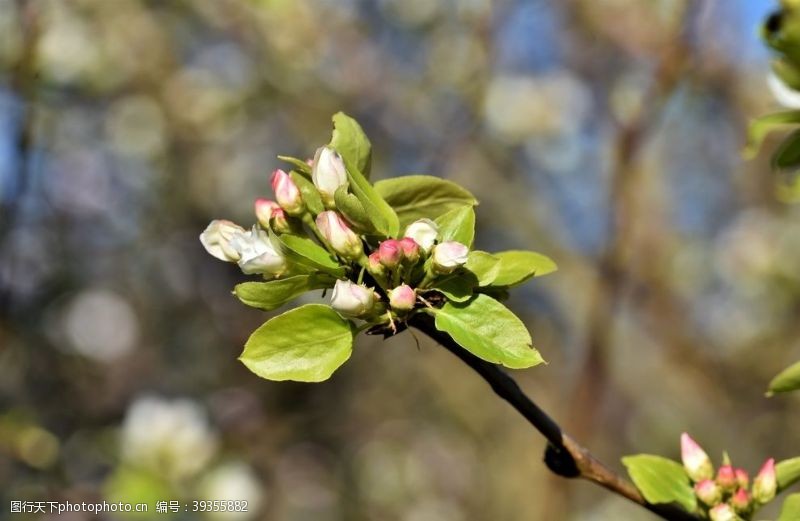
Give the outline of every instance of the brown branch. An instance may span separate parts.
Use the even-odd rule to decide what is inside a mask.
[[[557,423],[522,391],[515,380],[495,365],[479,359],[453,341],[450,336],[437,330],[432,317],[426,314],[418,314],[411,319],[409,324],[423,332],[459,358],[475,371],[491,386],[495,393],[506,401],[548,440],[544,460],[549,469],[557,475],[568,478],[582,478],[598,485],[647,509],[663,519],[674,521],[697,521],[701,519],[674,504],[652,504],[647,502],[638,491],[634,485],[605,465],[563,431]]]

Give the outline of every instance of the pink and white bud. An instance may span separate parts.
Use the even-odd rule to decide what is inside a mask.
[[[707,506],[711,507],[719,503],[722,498],[722,491],[718,485],[714,481],[706,479],[697,483],[694,488],[695,494],[700,501]]]
[[[221,260],[229,262],[237,262],[240,258],[240,254],[236,248],[232,244],[233,239],[238,235],[245,233],[244,228],[230,221],[224,220],[213,220],[207,227],[200,236],[200,241],[208,253]]]
[[[401,285],[392,289],[388,293],[390,306],[395,310],[400,311],[409,311],[414,308],[416,301],[416,295],[415,290],[406,284]]]
[[[713,521],[738,521],[740,518],[729,504],[719,504],[711,509],[709,512],[709,518]]]
[[[699,482],[708,479],[712,479],[714,474],[712,462],[706,453],[686,432],[681,435],[681,456],[684,467],[690,478],[695,482]]]
[[[742,514],[747,513],[750,509],[752,505],[752,499],[749,493],[745,489],[739,488],[733,495],[730,500],[730,504],[737,513]]]
[[[749,476],[747,472],[740,468],[735,469],[735,474],[736,480],[738,487],[744,489],[748,489],[749,485]]]
[[[289,233],[293,231],[292,226],[289,221],[285,211],[281,208],[277,208],[273,213],[272,221],[272,229],[277,233]]]
[[[774,498],[777,492],[777,480],[775,466],[775,460],[772,457],[765,462],[754,480],[752,491],[754,499],[758,502],[762,504],[769,502]]]
[[[319,192],[323,201],[327,207],[334,207],[334,195],[337,189],[341,186],[346,186],[348,182],[347,172],[343,161],[340,155],[333,149],[326,147],[320,147],[317,151],[313,160],[312,167],[312,181]]]
[[[384,273],[385,269],[380,260],[380,254],[378,250],[374,250],[368,257],[368,271],[373,274],[377,274],[379,275]]]
[[[731,465],[723,465],[718,470],[716,478],[716,482],[724,492],[732,492],[738,485],[735,473],[735,471]]]
[[[413,222],[407,226],[404,236],[413,239],[425,253],[429,252],[433,246],[438,236],[438,227],[434,221],[424,218]]]
[[[301,194],[299,189],[289,175],[281,169],[278,169],[273,172],[272,179],[272,187],[278,204],[290,215],[301,215],[305,209]]]
[[[410,264],[415,264],[419,260],[420,256],[420,247],[413,238],[406,237],[398,241],[400,246],[404,257],[406,261]]]
[[[372,289],[348,280],[337,280],[333,289],[331,304],[332,308],[342,315],[355,318],[363,316],[372,310],[375,302],[375,294]]]
[[[358,259],[363,253],[363,245],[361,239],[350,228],[342,217],[336,211],[323,211],[317,216],[316,221],[317,227],[324,238],[333,249],[340,255],[349,259]]]
[[[260,225],[265,229],[270,229],[270,222],[276,210],[281,210],[280,205],[274,201],[264,198],[257,198],[255,201],[255,214]]]
[[[244,274],[263,274],[269,276],[279,276],[286,270],[287,264],[286,260],[271,242],[268,233],[254,225],[252,229],[233,238],[232,244],[240,254],[238,265]]]
[[[403,255],[403,251],[399,241],[394,239],[390,239],[380,243],[378,250],[381,263],[386,267],[390,269],[396,268],[399,264]]]
[[[467,262],[469,248],[461,243],[453,241],[446,241],[435,246],[433,250],[433,266],[434,270],[440,273],[450,273]]]

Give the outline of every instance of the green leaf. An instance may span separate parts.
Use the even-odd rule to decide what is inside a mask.
[[[450,300],[456,302],[464,302],[470,299],[473,295],[473,290],[478,284],[477,278],[471,273],[458,272],[446,277],[433,283],[432,288],[442,293]]]
[[[792,494],[784,500],[779,517],[776,521],[795,521],[800,520],[800,494]]]
[[[795,130],[782,142],[772,156],[771,162],[773,169],[788,169],[800,165],[800,130]]]
[[[329,306],[318,304],[309,304],[291,310],[271,319],[255,330],[248,340],[239,359],[254,373],[263,378],[277,381],[290,380],[306,382],[319,382],[325,380],[350,357],[356,330],[351,322],[343,319]]]
[[[748,129],[747,138],[747,144],[743,152],[744,157],[751,160],[759,151],[767,135],[774,130],[786,125],[800,124],[800,111],[795,110],[770,114],[756,119],[751,122]]]
[[[394,208],[400,221],[401,229],[414,221],[423,218],[435,219],[452,210],[468,205],[475,206],[477,201],[471,193],[457,184],[434,176],[418,175],[410,175],[378,181],[375,185],[376,191]]]
[[[360,230],[369,232],[374,231],[374,227],[361,202],[355,195],[348,193],[347,187],[342,185],[334,192],[334,199],[337,210],[343,214],[349,222],[353,224]]]
[[[313,275],[298,275],[266,282],[247,282],[236,285],[233,293],[246,305],[268,311],[273,310],[309,291],[333,287],[335,279],[325,276]]]
[[[778,491],[782,491],[800,481],[800,457],[790,459],[781,461],[776,464],[776,472],[778,487]]]
[[[453,209],[438,217],[435,221],[439,229],[439,242],[455,241],[471,247],[473,242],[475,230],[475,213],[472,205],[468,205]]]
[[[769,385],[769,390],[768,394],[788,392],[800,389],[800,362],[798,362],[785,369],[772,379]]]
[[[278,159],[287,162],[291,164],[303,175],[307,178],[311,175],[312,168],[304,161],[300,159],[289,156],[277,155]]]
[[[302,198],[308,209],[315,215],[316,215],[325,210],[319,192],[310,180],[294,170],[290,172],[290,176],[297,186],[301,193]]]
[[[344,269],[330,253],[311,239],[306,237],[290,234],[275,235],[271,231],[271,236],[280,248],[282,253],[291,260],[301,265],[310,267],[330,274],[339,277],[344,275]]]
[[[342,112],[338,112],[333,117],[334,129],[330,146],[336,150],[342,157],[346,163],[349,163],[368,180],[370,176],[371,164],[371,144],[363,130],[357,121]]]
[[[465,267],[477,277],[479,286],[487,286],[493,283],[499,272],[500,264],[500,258],[486,252],[478,250],[469,252],[467,261]]]
[[[692,513],[697,507],[697,501],[689,478],[682,465],[669,459],[654,455],[641,454],[639,455],[627,456],[621,459],[634,483],[648,502],[654,504],[675,502]]]
[[[557,270],[556,264],[548,257],[539,253],[528,251],[520,251],[515,250],[496,253],[492,254],[500,260],[497,275],[491,285],[498,286],[513,286],[524,282],[532,277],[545,275],[553,272]]]
[[[538,351],[532,347],[531,337],[524,325],[517,316],[500,303],[486,295],[479,294],[466,302],[458,303],[448,302],[440,309],[427,309],[434,316],[437,329],[446,332],[461,346],[476,356],[491,363],[498,363],[510,368],[518,369],[532,367],[544,361]]]

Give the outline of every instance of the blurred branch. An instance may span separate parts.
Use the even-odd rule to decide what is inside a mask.
[[[459,358],[483,378],[492,388],[495,393],[506,401],[545,437],[548,443],[545,453],[545,463],[551,471],[560,476],[568,478],[582,478],[592,482],[649,510],[663,519],[677,521],[697,521],[699,518],[677,506],[669,504],[651,504],[646,501],[632,483],[616,473],[591,454],[591,452],[561,430],[559,425],[521,390],[516,381],[497,366],[479,359],[453,341],[450,336],[436,329],[433,318],[426,314],[418,314],[410,321],[411,325],[423,332]]]

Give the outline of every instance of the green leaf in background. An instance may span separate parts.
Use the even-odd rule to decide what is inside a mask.
[[[491,284],[495,286],[513,286],[524,282],[532,277],[545,275],[553,272],[557,270],[556,264],[548,257],[539,253],[528,251],[518,251],[514,250],[495,253],[491,254],[500,259],[498,271],[497,275]]]
[[[466,302],[459,303],[447,302],[441,309],[427,310],[434,315],[437,329],[446,332],[461,346],[476,356],[491,363],[498,363],[510,368],[519,369],[535,366],[544,361],[538,351],[532,347],[531,337],[525,326],[517,316],[500,303],[486,295],[479,294]]]
[[[692,513],[697,507],[697,501],[689,478],[681,464],[660,456],[644,454],[623,457],[622,461],[634,483],[648,502],[655,504],[676,502]]]
[[[336,150],[342,157],[345,162],[350,164],[368,180],[370,176],[371,164],[371,143],[358,122],[341,111],[333,115],[333,119],[334,129],[330,146]]]
[[[396,211],[402,229],[412,222],[422,218],[435,219],[452,210],[468,205],[475,206],[478,202],[471,193],[457,184],[437,177],[424,175],[411,175],[382,180],[375,183],[375,189]]]
[[[781,461],[776,464],[776,473],[779,492],[785,490],[789,487],[800,481],[800,457],[790,459]]]
[[[474,250],[469,253],[465,268],[477,277],[479,286],[487,286],[493,283],[499,272],[500,264],[500,259],[490,253],[478,250]]]
[[[473,242],[475,231],[475,213],[472,205],[467,205],[449,211],[436,218],[435,221],[439,229],[439,242],[455,241],[471,247]]]
[[[341,186],[335,191],[334,198],[337,210],[343,214],[349,222],[353,224],[360,230],[368,232],[374,232],[374,227],[361,201],[354,195],[349,193],[346,186]]]
[[[304,161],[300,159],[289,156],[277,155],[278,159],[289,163],[293,165],[297,171],[299,171],[304,177],[309,178],[311,174],[312,168]]]
[[[290,176],[297,186],[301,193],[302,198],[308,209],[315,215],[319,214],[325,209],[318,191],[310,180],[294,170],[290,172]]]
[[[344,275],[344,269],[330,253],[311,239],[307,237],[290,234],[275,235],[271,233],[271,237],[281,249],[281,252],[293,261],[301,265],[310,267],[330,274],[339,277]]]
[[[781,143],[773,154],[771,162],[773,169],[788,169],[800,165],[800,130],[795,130]]]
[[[800,124],[800,111],[795,110],[770,114],[756,119],[751,122],[748,128],[747,139],[747,144],[743,152],[745,158],[751,159],[757,155],[767,135],[774,130],[786,125]]]
[[[309,291],[333,287],[335,278],[312,274],[310,275],[298,275],[266,282],[247,282],[236,285],[233,293],[246,305],[268,311],[273,310]]]
[[[785,499],[781,509],[780,515],[776,521],[796,521],[800,520],[800,494],[792,494]]]
[[[309,304],[291,310],[271,319],[255,330],[248,340],[239,359],[254,373],[263,378],[276,381],[291,380],[305,382],[319,382],[325,380],[350,357],[356,331],[351,322],[342,318],[329,306],[318,304]]]
[[[768,394],[788,392],[800,389],[800,361],[783,370],[770,381]]]

